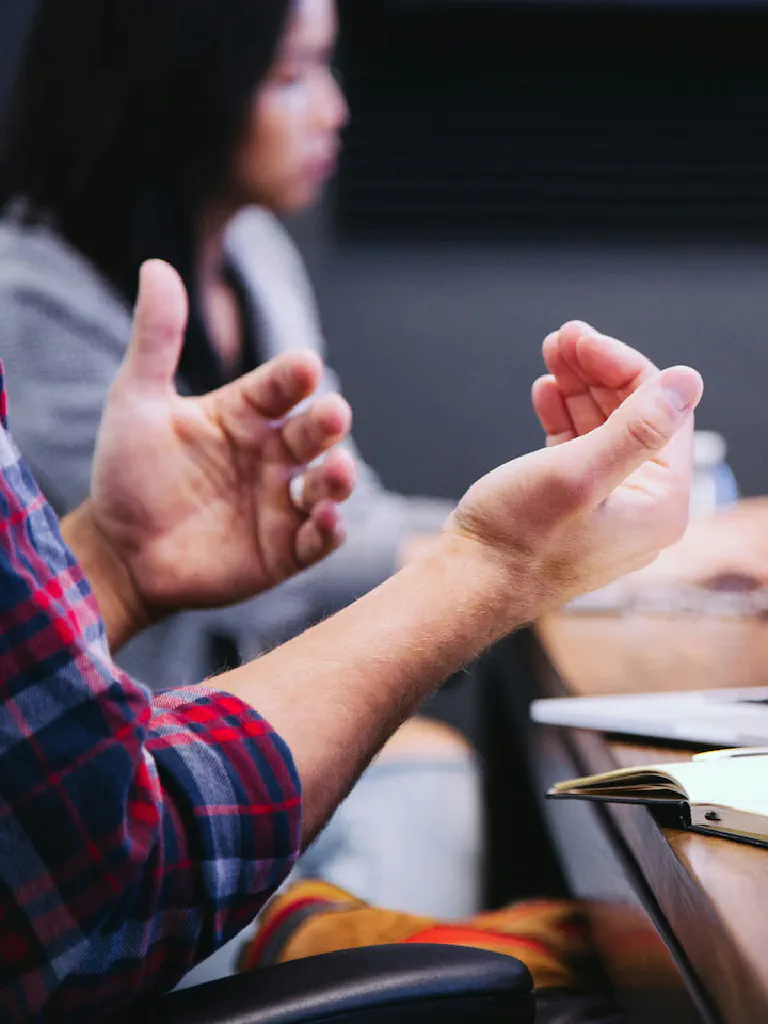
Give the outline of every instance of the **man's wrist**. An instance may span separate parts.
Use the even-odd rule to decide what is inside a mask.
[[[128,566],[99,524],[90,498],[62,521],[62,532],[65,540],[72,550],[92,587],[106,625],[110,649],[116,651],[150,623],[149,615]]]
[[[432,577],[442,581],[446,597],[453,594],[464,608],[463,623],[477,633],[477,639],[483,648],[491,645],[537,616],[539,610],[531,582],[522,564],[516,568],[492,547],[469,534],[465,534],[449,523],[434,539],[434,545],[410,565],[414,568],[431,568]]]

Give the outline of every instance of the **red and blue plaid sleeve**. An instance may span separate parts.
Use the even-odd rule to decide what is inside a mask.
[[[247,924],[291,869],[299,847],[300,799],[298,778],[286,745],[254,711],[232,696],[201,688],[154,695],[119,671],[112,662],[93,593],[61,536],[57,520],[5,432],[4,397],[0,375],[0,645],[0,1013],[1,1021],[100,1021],[141,996],[170,989],[185,972]]]

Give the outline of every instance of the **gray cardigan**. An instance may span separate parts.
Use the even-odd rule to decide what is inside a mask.
[[[130,309],[100,273],[50,227],[24,225],[12,216],[0,223],[0,352],[7,374],[11,427],[15,441],[31,465],[43,490],[61,514],[73,509],[87,496],[95,439],[106,394],[121,361],[130,333]],[[323,564],[271,592],[239,606],[215,612],[186,613],[155,627],[126,647],[119,660],[126,669],[151,686],[158,688],[199,682],[210,669],[207,659],[211,634],[226,634],[234,639],[247,659],[375,586],[393,571],[400,542],[410,533],[437,530],[449,512],[448,504],[430,499],[408,498],[388,492],[354,449],[359,469],[359,487],[347,506],[349,537],[346,547]],[[283,228],[270,213],[252,208],[239,216],[227,233],[227,250],[250,292],[251,306],[258,311],[257,335],[265,359],[294,348],[308,347],[322,353],[324,346],[312,292],[301,259]],[[329,371],[322,387],[338,389],[336,377]]]

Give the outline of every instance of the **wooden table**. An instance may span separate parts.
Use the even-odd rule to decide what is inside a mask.
[[[574,891],[594,901],[594,930],[609,973],[631,1020],[744,1024],[768,1023],[768,850],[659,827],[646,808],[628,805],[599,806],[578,802],[548,802],[544,811]],[[539,625],[540,648],[533,644],[531,656],[540,695],[589,694],[765,685],[768,674],[768,624],[757,621],[704,620],[560,614]],[[692,750],[659,746],[648,747],[583,730],[536,727],[532,748],[538,783],[543,788],[571,773],[586,774],[617,767],[690,758]]]

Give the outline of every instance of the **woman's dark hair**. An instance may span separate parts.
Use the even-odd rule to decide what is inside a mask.
[[[140,263],[151,256],[166,259],[179,269],[190,292],[192,315],[189,333],[202,331],[195,299],[192,229],[201,202],[225,186],[230,160],[244,127],[254,91],[271,66],[288,19],[293,0],[41,0],[15,90],[11,96],[0,179],[0,205],[19,194],[26,198],[31,217],[53,215],[56,225],[69,242],[91,259],[130,302],[135,297]]]

